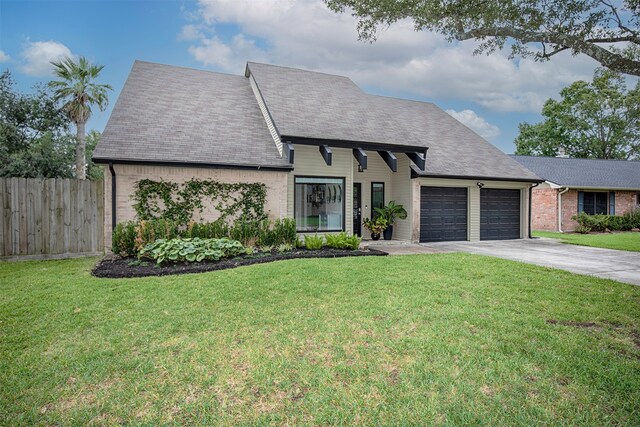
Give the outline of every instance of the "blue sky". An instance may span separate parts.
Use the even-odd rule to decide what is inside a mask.
[[[553,62],[537,63],[526,60],[511,60],[503,52],[490,56],[473,56],[474,42],[451,44],[435,34],[414,32],[409,22],[400,23],[381,33],[376,44],[358,42],[353,19],[347,15],[336,15],[326,9],[320,0],[92,1],[30,1],[0,0],[0,67],[10,70],[20,90],[29,91],[34,84],[51,80],[47,62],[63,54],[82,55],[97,63],[105,65],[100,81],[114,86],[108,111],[94,113],[88,127],[102,131],[135,59],[238,74],[243,74],[243,63],[251,60],[346,75],[370,93],[434,102],[508,153],[513,152],[518,123],[525,121],[534,122],[540,120],[539,111],[545,99],[556,96],[560,89],[578,79],[590,79],[596,64],[588,58],[559,55]]]

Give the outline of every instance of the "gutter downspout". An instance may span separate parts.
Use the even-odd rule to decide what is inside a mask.
[[[557,213],[558,219],[557,217],[558,225],[558,232],[562,233],[562,194],[566,193],[569,189],[569,187],[566,187],[566,188],[558,193],[558,206]]]
[[[539,182],[534,184],[529,187],[529,195],[528,214],[529,218],[528,219],[528,238],[531,239],[532,237],[532,189],[540,185],[540,183]]]
[[[109,169],[111,173],[111,202],[112,224],[112,231],[116,228],[117,223],[116,212],[116,174],[112,162],[109,162]]]

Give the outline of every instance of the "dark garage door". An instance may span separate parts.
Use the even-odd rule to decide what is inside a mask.
[[[467,240],[467,188],[434,187],[421,187],[420,233],[420,242],[451,241]]]
[[[520,239],[520,190],[508,189],[481,189],[480,194],[480,240],[493,240],[516,239]]]

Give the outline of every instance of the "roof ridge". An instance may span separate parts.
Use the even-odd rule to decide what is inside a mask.
[[[352,79],[347,76],[331,73],[311,70],[289,66],[277,65],[259,62],[253,61],[247,61],[247,65],[250,64],[263,65],[276,68],[281,68],[298,71],[316,74],[320,74],[334,77],[338,77],[349,80],[355,84]]]
[[[235,74],[222,72],[197,68],[163,63],[134,59],[134,67],[136,63],[149,64],[159,66],[177,69],[181,69],[191,71],[201,72],[204,73],[221,75],[225,76],[242,77],[244,78],[244,76],[239,74]]]
[[[402,98],[394,96],[381,95],[364,92],[367,96],[388,99],[396,100],[406,102],[411,102],[421,104],[427,104],[431,105],[436,106],[436,104],[430,101],[424,101],[412,99]]]
[[[617,159],[603,159],[581,158],[564,157],[546,156],[535,156],[523,155],[509,154],[509,156],[514,157],[534,158],[547,159],[570,160],[594,161],[620,162],[634,163],[638,162],[639,164],[640,162],[639,160]]]

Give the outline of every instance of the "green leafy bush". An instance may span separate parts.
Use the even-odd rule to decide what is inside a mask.
[[[577,222],[583,230],[587,228],[591,231],[601,232],[612,231],[628,231],[634,228],[640,227],[640,211],[637,210],[621,216],[609,215],[604,215],[600,214],[596,215],[590,215],[583,212],[571,218]]]
[[[124,223],[117,224],[112,234],[112,245],[111,249],[114,254],[125,256],[133,256],[137,254],[136,245],[136,229],[137,223],[133,221],[123,222]]]
[[[180,238],[166,240],[160,239],[147,245],[140,251],[140,257],[146,257],[154,259],[160,264],[166,261],[175,262],[199,262],[205,260],[217,261],[223,258],[237,256],[246,253],[244,246],[237,241],[224,238],[220,239]]]
[[[261,222],[251,221],[246,221],[241,219],[235,221],[233,225],[229,229],[229,238],[240,242],[246,246],[254,246],[256,245],[260,234]]]
[[[142,250],[147,244],[154,242],[159,239],[171,239],[179,237],[178,228],[177,223],[163,219],[156,219],[152,220],[143,220],[138,223],[136,227],[136,237],[135,244],[138,251]]]
[[[294,246],[290,244],[286,243],[285,243],[278,245],[277,251],[280,253],[291,251],[294,249]]]
[[[625,213],[623,216],[629,224],[631,228],[640,228],[640,209],[635,209],[635,210]]]
[[[221,219],[207,223],[190,222],[181,237],[190,238],[199,238],[204,239],[229,237],[229,228],[225,222]]]
[[[285,244],[294,245],[297,239],[295,219],[286,218],[281,220],[277,219],[272,223],[267,219],[261,222],[257,244],[261,246],[278,246]]]
[[[318,250],[322,248],[323,246],[324,240],[322,236],[317,236],[307,235],[304,237],[304,241],[306,249],[311,250]]]
[[[580,226],[576,227],[574,231],[577,233],[582,234],[587,234],[591,232],[591,228],[588,227],[588,226],[578,225]]]
[[[356,250],[358,249],[362,239],[357,236],[353,235],[349,236],[346,232],[342,232],[338,234],[329,234],[325,235],[326,241],[326,245],[331,248],[342,249],[347,249]]]

